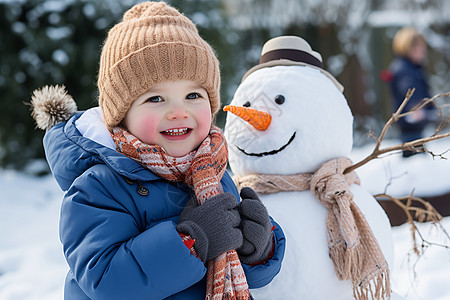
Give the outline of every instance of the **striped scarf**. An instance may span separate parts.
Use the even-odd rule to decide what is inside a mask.
[[[359,179],[354,171],[344,175],[344,170],[352,164],[348,158],[338,158],[325,163],[314,173],[307,173],[291,175],[274,175],[264,174],[250,175],[234,178],[238,188],[248,186],[254,189],[257,193],[264,194],[276,193],[283,191],[301,191],[310,190],[314,195],[328,210],[326,220],[329,254],[333,262],[337,276],[341,280],[351,280],[353,284],[353,292],[355,299],[361,300],[374,299],[390,299],[391,290],[389,268],[376,238],[362,212],[353,200],[353,195],[350,190],[350,185],[354,183],[359,184]]]
[[[155,145],[148,145],[143,143],[137,138],[123,128],[117,126],[113,128],[111,135],[117,147],[117,151],[140,163],[154,173],[165,179],[175,182],[184,182],[193,188],[199,204],[216,195],[221,193],[220,181],[226,169],[228,155],[226,142],[222,132],[219,128],[212,126],[209,134],[197,149],[181,157],[168,156],[162,147]],[[245,300],[251,298],[243,269],[236,251],[232,250],[208,261],[207,266],[208,270],[207,279],[206,299],[216,300],[223,299]]]

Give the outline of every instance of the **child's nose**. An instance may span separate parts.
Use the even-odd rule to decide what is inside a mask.
[[[188,115],[187,111],[184,106],[185,105],[179,104],[176,104],[172,105],[168,113],[167,114],[167,118],[170,120],[180,119],[184,119],[188,117]]]

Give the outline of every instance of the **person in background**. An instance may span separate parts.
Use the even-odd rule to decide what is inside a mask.
[[[430,97],[426,74],[423,66],[426,60],[427,54],[427,44],[423,35],[411,27],[405,27],[398,31],[393,40],[392,46],[395,57],[389,67],[390,77],[385,81],[389,81],[392,98],[393,108],[395,112],[403,101],[408,90],[414,88],[415,90],[403,112],[409,111],[420,103],[422,99]],[[398,125],[400,130],[400,138],[402,142],[407,142],[421,138],[425,127],[430,120],[434,108],[431,104],[422,109],[417,110],[398,121]],[[403,157],[408,157],[418,152],[407,150],[403,152]]]

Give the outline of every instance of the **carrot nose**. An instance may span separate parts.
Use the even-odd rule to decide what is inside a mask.
[[[271,122],[271,118],[270,114],[252,108],[230,105],[223,107],[223,111],[228,111],[232,113],[246,121],[250,124],[256,129],[260,131],[266,130],[269,126]]]

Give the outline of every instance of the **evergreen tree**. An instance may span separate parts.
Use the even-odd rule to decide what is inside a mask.
[[[43,132],[34,129],[34,122],[30,115],[29,107],[25,106],[23,102],[29,102],[33,90],[46,85],[64,84],[77,103],[80,110],[88,108],[95,105],[97,97],[96,79],[101,46],[106,35],[106,31],[121,18],[124,10],[129,7],[125,4],[119,4],[115,1],[47,1],[31,0],[0,3],[0,52],[0,93],[2,97],[0,104],[0,111],[2,115],[0,119],[0,167],[23,169],[29,166],[32,160],[44,157],[42,145]]]

